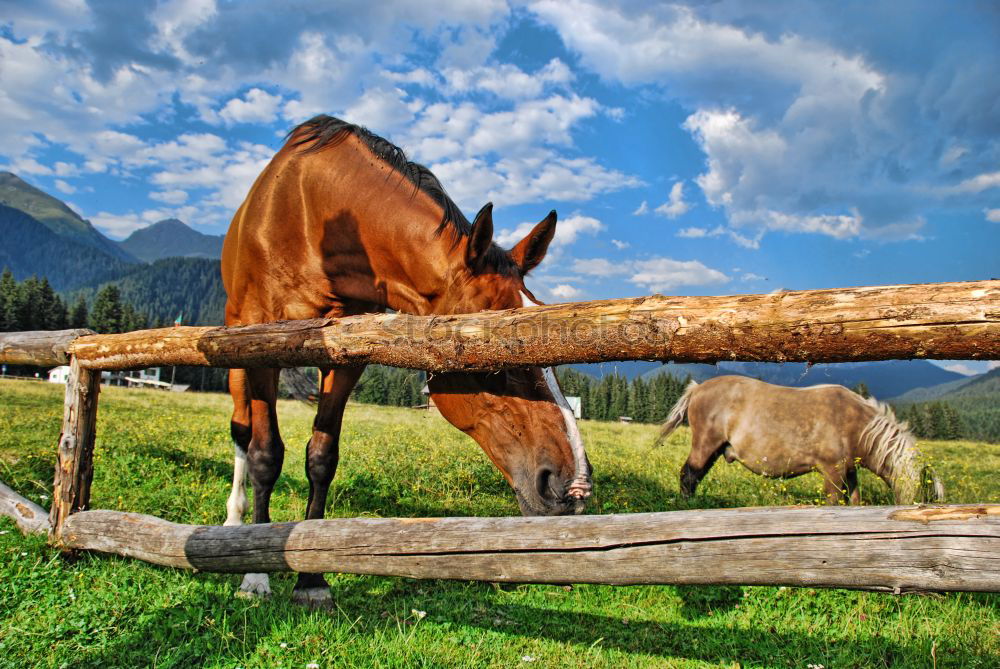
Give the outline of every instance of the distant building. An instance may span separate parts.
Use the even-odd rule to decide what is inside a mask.
[[[633,418],[628,416],[619,416],[618,420],[620,423],[627,424],[633,422]]]
[[[66,384],[68,380],[70,372],[70,367],[67,365],[62,365],[51,369],[48,374],[48,381],[54,383]]]

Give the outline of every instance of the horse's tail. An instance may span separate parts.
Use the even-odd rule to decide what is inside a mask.
[[[698,386],[697,382],[691,380],[681,396],[672,409],[661,429],[660,433],[653,446],[659,446],[681,423],[684,419],[687,412],[691,396]]]

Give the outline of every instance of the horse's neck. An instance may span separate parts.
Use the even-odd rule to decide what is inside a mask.
[[[377,158],[354,137],[329,151],[317,154],[317,165],[334,192],[325,193],[326,206],[343,209],[343,202],[350,201],[351,223],[358,228],[350,233],[361,243],[356,253],[365,254],[367,267],[364,274],[349,285],[356,294],[348,296],[407,313],[426,314],[431,312],[431,299],[445,290],[457,250],[453,232],[448,225],[438,233],[443,211],[429,196]],[[335,220],[337,211],[320,213],[323,221]]]

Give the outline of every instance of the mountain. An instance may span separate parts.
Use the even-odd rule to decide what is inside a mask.
[[[221,257],[223,235],[206,235],[195,230],[177,219],[166,219],[134,232],[118,244],[122,249],[131,255],[146,262],[151,262],[170,257],[199,257],[217,259]]]
[[[996,397],[1000,400],[1000,368],[995,368],[985,373],[925,388],[917,388],[892,399],[893,402],[902,404],[932,401],[952,401],[960,399],[972,399],[986,397]],[[1000,408],[1000,401],[996,404]]]
[[[690,377],[699,382],[721,375],[732,374],[754,377],[775,384],[797,387],[831,383],[853,387],[862,382],[866,384],[873,395],[880,398],[894,397],[918,387],[932,386],[961,379],[961,375],[943,369],[925,360],[893,360],[874,362],[823,364],[808,365],[803,363],[721,362],[714,365],[695,363],[684,364],[647,362],[605,363],[589,365],[569,365],[575,369],[596,377],[616,371],[630,379],[640,375],[647,379],[659,374],[668,373],[680,378]]]
[[[26,213],[58,236],[101,251],[110,256],[126,262],[135,262],[135,258],[99,232],[87,221],[83,219],[60,200],[30,185],[11,172],[0,172],[0,204]]]
[[[134,268],[129,274],[113,282],[119,287],[122,301],[133,305],[138,311],[146,314],[151,326],[172,324],[178,315],[183,316],[183,325],[220,325],[224,323],[225,292],[222,284],[219,260],[202,258],[168,258]],[[80,293],[91,303],[99,290],[108,282],[88,286],[70,295],[68,302],[72,303]]]
[[[72,290],[85,285],[113,280],[125,275],[136,266],[103,251],[70,238],[58,235],[33,217],[20,210],[0,204],[0,239],[4,240],[0,248],[0,269],[9,268],[18,281],[33,275],[47,278],[55,291]]]
[[[907,403],[911,403],[933,401],[958,391],[971,384],[974,384],[987,374],[981,374],[974,376],[964,376],[959,379],[931,386],[916,388],[911,390],[891,399],[892,402]]]

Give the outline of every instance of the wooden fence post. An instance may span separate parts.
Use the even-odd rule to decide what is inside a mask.
[[[93,473],[93,451],[96,433],[96,422],[101,371],[82,368],[74,356],[70,362],[70,373],[66,385],[63,423],[58,445],[52,504],[50,512],[51,536],[59,543],[63,523],[70,514],[88,508],[90,497],[90,490]]]

